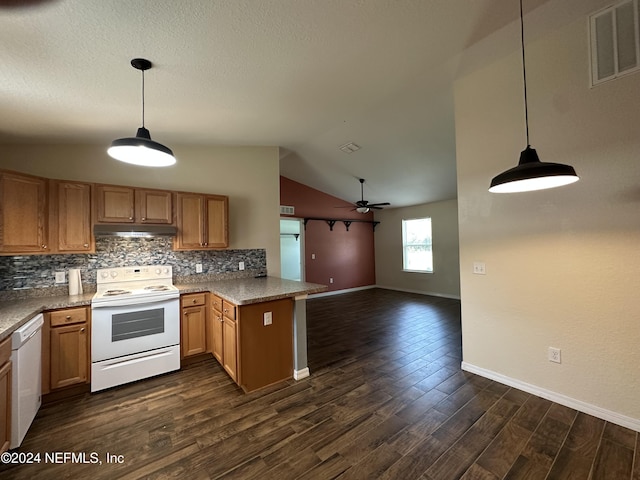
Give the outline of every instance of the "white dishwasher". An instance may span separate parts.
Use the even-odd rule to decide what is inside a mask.
[[[43,315],[39,314],[17,330],[12,335],[12,352],[11,356],[12,366],[12,393],[11,436],[10,449],[20,446],[41,404],[41,354]]]

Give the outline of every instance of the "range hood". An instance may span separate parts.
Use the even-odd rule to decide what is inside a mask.
[[[94,234],[96,237],[103,236],[137,237],[148,237],[171,236],[176,236],[177,232],[177,227],[169,225],[143,225],[121,224],[96,224],[94,227]]]

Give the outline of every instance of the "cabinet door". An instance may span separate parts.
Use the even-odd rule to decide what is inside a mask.
[[[0,367],[0,452],[3,452],[9,449],[11,434],[11,384],[12,380],[11,376],[12,366],[10,360]]]
[[[213,355],[220,364],[223,364],[223,317],[221,311],[212,308],[209,323],[210,329],[208,337],[211,344],[210,349]]]
[[[202,195],[197,194],[177,193],[177,207],[176,216],[178,232],[174,244],[174,249],[179,250],[185,250],[202,249],[204,245],[204,234],[203,230],[204,224],[204,207]]]
[[[224,248],[228,247],[228,197],[224,196],[205,196],[206,208],[206,246],[210,248]]]
[[[51,389],[54,389],[76,384],[86,383],[88,380],[88,368],[89,358],[88,354],[87,323],[80,323],[62,327],[55,327],[50,329],[50,375]]]
[[[182,356],[186,357],[206,352],[206,307],[202,305],[183,308],[182,317],[182,333],[181,344]]]
[[[236,334],[237,326],[236,321],[230,319],[224,316],[223,329],[223,367],[234,381],[238,382],[237,371],[237,341]]]
[[[159,224],[169,224],[173,223],[172,206],[172,193],[168,191],[137,189],[135,193],[136,213],[136,220],[138,223]]]
[[[0,343],[0,453],[8,450],[10,444],[11,432],[11,390],[12,380],[11,376],[12,370],[12,364],[10,360],[11,350],[10,337]]]
[[[135,197],[133,188],[123,187],[108,185],[96,185],[95,189],[96,205],[96,221],[100,223],[134,223],[134,203]]]
[[[63,182],[57,182],[55,190],[57,209],[56,233],[57,252],[90,252],[94,249],[92,240],[91,223],[91,184]]]
[[[27,253],[31,252],[44,253],[48,251],[47,240],[47,186],[46,179],[3,172],[0,176],[0,251],[4,253]]]

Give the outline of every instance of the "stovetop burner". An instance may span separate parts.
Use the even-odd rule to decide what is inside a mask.
[[[161,291],[167,291],[171,289],[166,285],[151,285],[149,286],[144,287],[144,290],[152,291],[156,292]]]
[[[108,290],[103,293],[103,296],[115,296],[131,294],[132,292],[128,290],[120,289],[114,289],[112,290]]]

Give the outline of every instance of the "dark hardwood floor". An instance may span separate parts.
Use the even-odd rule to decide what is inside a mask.
[[[1,479],[134,479],[139,478],[228,479],[353,479],[434,480],[461,479],[577,479],[640,480],[640,436],[635,432],[461,370],[460,305],[458,301],[376,289],[308,300],[309,379],[284,382],[250,394],[243,394],[213,359],[195,364],[175,373],[42,407],[19,452],[42,453],[40,465],[0,466]],[[45,452],[85,453],[87,462],[96,459],[103,463],[45,463]],[[48,460],[64,461],[59,455]]]

